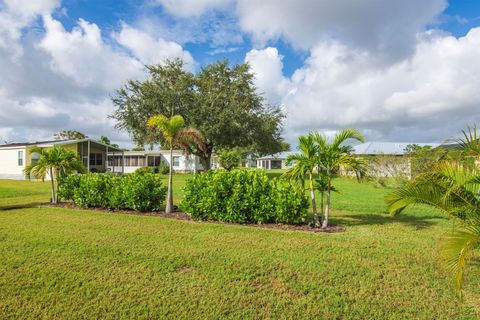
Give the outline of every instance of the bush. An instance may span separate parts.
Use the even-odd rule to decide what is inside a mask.
[[[264,171],[248,170],[237,170],[229,171],[220,170],[197,174],[191,179],[187,180],[184,190],[184,198],[181,204],[183,210],[196,219],[221,221],[239,223],[300,223],[305,221],[309,204],[307,198],[303,192],[298,192],[294,187],[284,180],[278,179],[269,179]]]
[[[234,150],[229,150],[231,151],[226,151],[222,152],[219,158],[219,162],[220,166],[229,171],[239,166],[240,160],[240,156],[238,152]]]
[[[161,165],[159,169],[159,173],[162,174],[169,174],[169,166],[165,165]]]
[[[151,174],[155,173],[153,169],[149,167],[141,167],[135,170],[135,174],[143,175],[144,174]]]
[[[97,207],[113,209],[130,209],[140,211],[151,211],[163,209],[166,193],[166,187],[163,186],[160,178],[151,173],[145,172],[137,173],[122,176],[116,176],[108,174],[100,174],[72,175],[58,179],[58,193],[61,198],[67,200],[72,200],[77,206],[85,208],[93,207]]]

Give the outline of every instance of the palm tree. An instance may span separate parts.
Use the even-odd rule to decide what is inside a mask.
[[[318,148],[315,143],[313,135],[309,134],[308,136],[299,136],[299,144],[298,148],[300,153],[290,155],[287,159],[287,163],[294,163],[294,166],[286,171],[284,175],[286,178],[296,182],[303,190],[305,187],[305,180],[308,176],[309,182],[309,188],[313,213],[313,218],[312,225],[315,227],[320,227],[320,221],[317,210],[315,197],[314,176],[314,171],[318,163]]]
[[[318,171],[318,175],[316,180],[315,181],[315,188],[320,194],[320,211],[323,215],[324,211],[325,195],[326,192],[328,188],[328,178],[324,172],[320,171]],[[338,191],[332,184],[329,189],[333,192],[338,192]],[[321,217],[323,220],[323,216]]]
[[[39,154],[39,158],[37,162],[33,162],[24,169],[24,173],[33,177],[44,180],[48,174],[51,180],[51,203],[57,203],[59,199],[56,195],[55,188],[55,184],[56,178],[60,176],[62,177],[76,171],[79,172],[85,172],[85,168],[79,158],[77,154],[73,151],[57,145],[54,145],[53,147],[46,149],[38,147],[34,147],[30,149],[30,154],[34,153]]]
[[[328,139],[326,135],[318,132],[313,133],[313,139],[318,149],[318,169],[325,177],[326,183],[325,194],[326,198],[325,205],[325,210],[323,217],[322,227],[327,227],[328,225],[331,202],[331,193],[333,190],[332,182],[333,178],[341,168],[346,172],[351,170],[355,172],[357,175],[364,170],[364,165],[362,161],[350,154],[352,147],[344,145],[345,142],[350,139],[364,142],[364,139],[357,129],[350,128],[346,128],[336,134],[332,140]]]
[[[176,146],[182,148],[185,154],[189,155],[194,147],[200,149],[205,147],[205,140],[202,134],[198,130],[191,128],[185,128],[185,121],[183,117],[179,115],[175,115],[170,118],[163,115],[155,115],[150,118],[147,123],[149,128],[158,129],[160,130],[166,143],[169,146],[170,154],[169,175],[167,197],[166,210],[165,208],[166,213],[171,213],[173,210],[173,192],[172,187],[173,165],[173,147]]]
[[[443,262],[453,278],[457,294],[461,296],[461,291],[463,280],[464,267],[473,249],[478,248],[480,243],[480,170],[477,165],[462,164],[457,161],[442,161],[433,170],[419,175],[402,187],[386,197],[389,212],[393,215],[399,214],[408,206],[421,204],[436,208],[450,217],[455,221],[457,227],[444,238],[441,243],[441,253]],[[476,129],[469,129],[463,131],[464,137],[460,144],[467,155],[479,155],[478,140]]]

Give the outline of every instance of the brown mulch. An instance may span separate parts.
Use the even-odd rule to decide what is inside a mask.
[[[213,221],[208,221],[194,220],[187,214],[180,211],[176,211],[171,213],[167,213],[163,211],[147,212],[142,212],[131,210],[111,210],[100,208],[89,208],[85,209],[76,207],[72,202],[63,202],[57,204],[47,203],[43,203],[40,205],[44,206],[64,208],[83,210],[99,211],[111,213],[136,215],[145,216],[152,216],[188,221],[193,221],[203,223],[244,226],[274,229],[288,231],[300,231],[318,233],[337,233],[346,231],[345,227],[337,225],[332,225],[325,228],[314,228],[305,224],[299,225],[277,224],[273,223],[259,224],[241,224]]]

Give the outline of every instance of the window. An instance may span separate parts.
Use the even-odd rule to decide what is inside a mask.
[[[24,161],[23,155],[24,157],[23,151],[18,151],[18,166],[23,166],[23,159]]]
[[[92,165],[96,165],[101,166],[103,163],[102,158],[102,154],[100,153],[91,153],[89,159],[89,163],[92,167]]]
[[[161,156],[148,156],[148,166],[151,167],[159,167],[161,162]]]
[[[180,157],[178,156],[173,156],[173,166],[175,167],[179,167],[180,163]]]

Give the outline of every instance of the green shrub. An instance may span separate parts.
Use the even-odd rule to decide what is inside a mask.
[[[221,167],[225,169],[230,171],[231,170],[238,167],[240,162],[240,155],[237,151],[233,150],[230,150],[222,152],[219,158],[219,163]]]
[[[211,220],[239,223],[300,223],[305,221],[309,204],[306,196],[284,180],[275,178],[270,180],[264,171],[248,170],[236,170],[230,171],[218,170],[194,175],[192,179],[187,180],[184,190],[184,198],[181,205],[183,210],[190,214],[194,219]]]
[[[141,167],[135,170],[135,174],[143,175],[144,174],[151,174],[155,173],[153,169],[149,167]]]
[[[166,193],[166,187],[163,186],[160,178],[151,173],[143,173],[138,174],[136,173],[123,176],[118,176],[107,174],[100,174],[72,175],[58,180],[58,191],[63,200],[71,200],[78,206],[83,208],[96,207],[115,209],[131,209],[139,211],[151,211],[163,209]]]
[[[159,168],[159,173],[162,174],[169,174],[169,166],[165,165],[161,165]]]

